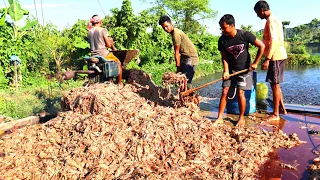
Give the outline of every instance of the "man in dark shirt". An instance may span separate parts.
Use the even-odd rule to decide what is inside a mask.
[[[220,19],[219,23],[222,31],[222,35],[219,39],[218,44],[218,48],[221,54],[223,65],[223,88],[219,106],[219,110],[217,119],[214,124],[223,123],[223,115],[227,102],[227,97],[230,86],[236,88],[238,97],[239,111],[240,112],[239,119],[237,126],[241,126],[245,125],[244,114],[246,106],[246,100],[244,90],[251,90],[253,82],[252,74],[252,70],[255,70],[257,67],[264,50],[265,45],[251,33],[247,31],[240,30],[235,28],[235,20],[233,16],[229,14],[226,14]],[[251,65],[251,60],[249,52],[249,44],[253,44],[259,48],[254,62]],[[234,76],[229,79],[229,75],[235,72],[240,71],[245,69],[250,69],[247,72]]]

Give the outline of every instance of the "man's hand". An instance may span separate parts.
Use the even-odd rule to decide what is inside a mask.
[[[265,60],[262,64],[261,69],[264,70],[268,70],[269,64],[269,60]]]
[[[250,71],[257,69],[258,65],[257,63],[252,63],[249,68]]]
[[[105,43],[108,48],[112,48],[112,47],[114,43],[113,38],[109,36],[104,36]]]
[[[224,72],[223,74],[223,78],[224,80],[228,80],[229,78],[229,72]]]

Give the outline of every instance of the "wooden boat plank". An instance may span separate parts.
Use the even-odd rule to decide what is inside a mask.
[[[311,113],[315,113],[320,114],[320,106],[309,105],[295,104],[285,104],[285,107],[288,112],[298,112]],[[273,108],[273,101],[269,98],[267,98],[266,101],[268,106],[272,108]]]

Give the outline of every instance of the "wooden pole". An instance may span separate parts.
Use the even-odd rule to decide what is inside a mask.
[[[212,81],[206,84],[205,84],[193,89],[190,89],[181,93],[182,96],[186,96],[193,92],[208,86],[218,82],[222,80],[223,80],[223,78],[219,78],[219,79]],[[245,70],[238,71],[234,73],[229,75],[229,77],[230,77],[243,73],[248,71],[248,69],[243,69]]]
[[[15,60],[14,62],[14,81],[15,89],[18,89],[18,79],[17,68],[17,64]]]

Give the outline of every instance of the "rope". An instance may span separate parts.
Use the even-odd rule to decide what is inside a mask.
[[[34,0],[34,5],[36,17],[38,22],[39,22],[39,20],[37,12],[36,2],[35,1],[37,0]]]
[[[237,88],[234,88],[234,95],[231,97],[228,96],[228,98],[229,100],[234,99],[234,98],[236,95]]]
[[[98,0],[99,5],[104,15],[105,18],[106,16],[106,15],[104,11],[100,2],[100,0]]]
[[[41,4],[42,15],[43,25],[43,27],[45,23],[44,22],[44,18],[43,5],[42,0],[40,0]]]
[[[43,4],[42,0],[40,0],[41,6],[42,23],[42,29],[44,32],[45,27],[44,29],[45,25],[45,21],[44,17]],[[49,79],[48,84],[49,99],[50,98],[52,97],[52,93],[51,82]],[[42,53],[42,57],[45,61],[44,50],[43,45],[41,49]],[[44,38],[40,38],[40,41],[44,40],[42,39]],[[48,63],[48,67],[50,63],[49,62],[49,61],[47,61]],[[34,0],[34,4],[35,4],[35,0]],[[36,5],[35,6],[36,8]]]
[[[305,118],[304,118],[306,126],[306,132],[308,135],[310,141],[314,148],[310,151],[314,154],[316,155],[318,154],[313,151],[315,150],[317,150],[315,151],[320,152],[318,149],[318,148],[320,145],[316,146],[313,141],[309,133],[309,130],[307,121],[307,117],[306,112],[305,114],[304,112],[304,114]],[[304,108],[304,110],[305,113],[306,111],[305,108],[305,106],[303,103],[302,105]]]

